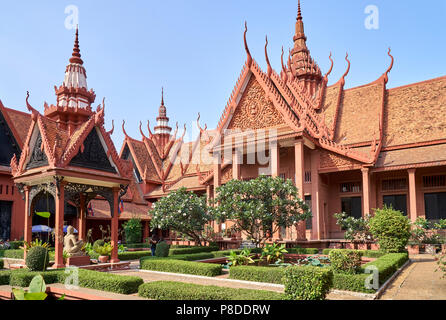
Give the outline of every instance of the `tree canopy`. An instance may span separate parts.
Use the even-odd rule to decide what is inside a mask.
[[[228,220],[234,221],[236,230],[243,231],[254,241],[257,246],[262,246],[271,235],[278,231],[280,227],[287,228],[295,225],[300,222],[312,217],[309,207],[305,203],[300,197],[297,189],[291,180],[284,181],[281,177],[274,178],[265,176],[261,176],[255,179],[247,181],[235,180],[230,181],[224,185],[217,188],[216,196],[214,200],[215,206],[213,209],[215,217],[221,222]]]

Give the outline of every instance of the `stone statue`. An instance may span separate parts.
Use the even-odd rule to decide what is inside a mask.
[[[77,240],[77,238],[75,234],[74,233],[74,229],[72,226],[68,226],[67,230],[67,234],[64,238],[64,248],[63,250],[71,256],[83,256],[84,252],[81,250],[84,244],[82,240]]]

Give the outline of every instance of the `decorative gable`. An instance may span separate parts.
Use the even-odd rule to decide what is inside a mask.
[[[9,166],[12,158],[15,153],[18,158],[21,152],[18,144],[14,137],[12,132],[7,123],[2,113],[0,111],[0,165]]]
[[[70,165],[109,172],[116,173],[115,169],[112,165],[109,160],[106,152],[99,136],[96,129],[94,127],[93,129],[84,141],[83,145],[76,156],[71,160]]]
[[[37,131],[37,137],[27,165],[25,169],[30,169],[42,167],[48,165],[48,159],[44,151],[43,143],[42,138],[40,131]]]
[[[282,115],[277,111],[272,102],[268,99],[266,94],[259,83],[252,75],[236,109],[229,125],[227,129],[238,129],[245,130],[249,129],[254,130],[277,126],[285,123],[283,120]]]

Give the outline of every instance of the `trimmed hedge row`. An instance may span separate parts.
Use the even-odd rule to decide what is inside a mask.
[[[24,243],[24,241],[11,241],[9,242],[10,248],[11,249],[20,249],[21,245],[22,247]]]
[[[261,282],[281,284],[283,283],[284,272],[286,268],[274,267],[245,266],[236,266],[230,268],[230,279],[244,280],[248,281]]]
[[[377,290],[371,289],[366,289],[365,284],[366,279],[372,275],[364,273],[366,267],[373,266],[378,267],[380,286],[391,277],[409,258],[407,253],[391,253],[383,256],[372,262],[370,262],[362,266],[360,274],[351,275],[336,273],[334,274],[333,287],[335,289],[369,293],[373,293]]]
[[[319,249],[315,248],[286,248],[287,252],[291,254],[317,254],[319,253]]]
[[[140,260],[140,269],[156,271],[189,274],[206,276],[213,277],[221,274],[222,270],[222,266],[217,264],[211,264],[196,262],[177,260],[165,258],[155,258],[146,258]]]
[[[329,268],[325,268],[309,266],[299,266],[295,267],[289,267],[285,269],[285,273],[284,281],[286,297],[291,300],[324,300],[326,296],[329,292],[332,286],[333,280],[333,271]]]
[[[286,297],[283,294],[276,292],[260,290],[228,288],[224,287],[199,285],[179,282],[175,282],[157,281],[158,282],[145,283],[139,287],[138,294],[141,297],[159,300],[282,300]]]
[[[204,246],[203,247],[199,247],[179,248],[173,248],[169,250],[169,256],[176,255],[193,254],[197,253],[210,252],[218,250],[220,248],[213,246]]]
[[[79,286],[81,287],[123,294],[132,294],[137,292],[139,287],[143,282],[142,278],[131,276],[124,276],[89,270],[78,269],[79,275]],[[8,285],[22,287],[28,287],[31,281],[36,275],[41,274],[47,284],[56,283],[65,283],[65,281],[70,274],[65,274],[65,269],[60,269],[58,270],[54,270],[42,272],[33,272],[25,270],[0,271],[0,285]]]
[[[353,251],[357,251],[362,252],[364,257],[373,258],[378,258],[383,256],[387,254],[386,253],[382,251],[372,250],[355,250]],[[351,250],[353,249],[336,249],[330,248],[328,249],[323,249],[322,252],[323,255],[329,255],[332,250]]]
[[[130,252],[132,251],[125,251],[127,252],[118,253],[118,259],[122,261],[135,260],[145,257],[151,257],[151,252],[149,251],[136,251]]]
[[[148,243],[131,243],[127,244],[124,244],[125,247],[133,249],[148,248],[149,248],[152,246]]]
[[[16,259],[23,259],[24,255],[24,253],[23,249],[9,249],[5,250],[0,250],[0,257]]]
[[[4,268],[4,264],[3,259],[0,259],[0,269],[3,269]]]

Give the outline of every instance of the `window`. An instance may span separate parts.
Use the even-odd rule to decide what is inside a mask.
[[[382,191],[386,191],[403,190],[407,190],[407,180],[406,178],[403,178],[399,179],[391,179],[383,180],[382,183]]]
[[[344,212],[350,216],[354,217],[355,218],[361,218],[362,216],[362,210],[361,197],[351,197],[349,198],[342,198],[341,200],[341,204],[342,212]]]
[[[312,209],[312,200],[311,195],[307,195],[309,196],[305,196],[305,203],[309,208],[311,212]],[[308,218],[306,221],[306,228],[307,230],[311,230],[312,228],[312,218]]]
[[[446,186],[446,175],[438,175],[436,176],[424,176],[423,179],[423,184],[424,188],[429,188],[442,187]]]
[[[424,195],[425,201],[425,207],[426,219],[433,220],[446,219],[446,192],[442,193],[427,193]]]
[[[340,192],[343,193],[357,193],[361,192],[361,183],[359,182],[351,182],[349,183],[341,183],[340,188]]]
[[[387,207],[391,207],[396,210],[400,211],[405,215],[407,215],[407,196],[405,195],[387,195],[383,196],[383,204],[387,206]]]

